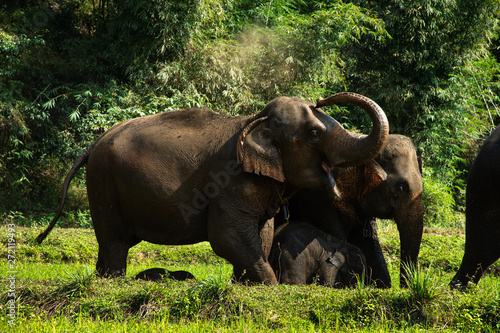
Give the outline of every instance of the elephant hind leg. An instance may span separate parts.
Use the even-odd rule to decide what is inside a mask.
[[[500,244],[497,239],[498,237],[498,228],[492,228],[499,223],[495,220],[486,218],[481,214],[479,219],[470,208],[467,217],[465,249],[462,261],[460,267],[455,276],[450,283],[451,288],[466,288],[470,281],[477,284],[488,267],[500,258]]]
[[[97,274],[101,277],[109,277],[124,276],[126,272],[126,264],[128,253],[130,246],[125,245],[120,243],[111,244],[103,245],[99,244],[98,257],[96,268]]]
[[[496,261],[499,257],[498,255],[492,252],[486,253],[482,253],[478,255],[470,252],[470,250],[466,249],[462,262],[458,271],[450,283],[451,288],[466,288],[469,282],[471,281],[476,284],[478,283],[481,278],[488,267]]]

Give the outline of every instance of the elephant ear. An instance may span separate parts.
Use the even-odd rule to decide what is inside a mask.
[[[338,270],[344,264],[346,260],[346,256],[341,251],[337,250],[336,252],[329,257],[328,257],[326,261],[331,264],[335,266]]]
[[[274,140],[274,134],[271,129],[266,126],[267,117],[263,117],[255,120],[246,127],[241,134],[238,140],[237,147],[237,161],[245,172],[260,174],[272,178],[281,182],[285,182],[285,177],[283,172],[282,159],[281,153]]]
[[[387,179],[387,174],[385,171],[376,161],[372,160],[364,165],[363,176],[363,186],[360,192],[362,197],[369,192],[378,186]]]
[[[419,170],[421,177],[423,174],[423,169],[422,160],[420,156],[418,156],[417,159]]]

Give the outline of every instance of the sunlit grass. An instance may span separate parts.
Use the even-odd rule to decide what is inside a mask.
[[[35,238],[38,230],[17,228],[19,256],[16,263],[16,292],[19,299],[15,329],[0,321],[0,331],[30,332],[34,331],[129,332],[147,331],[152,332],[247,332],[280,331],[295,332],[332,331],[346,332],[441,331],[493,331],[500,328],[500,279],[492,274],[486,274],[477,285],[464,292],[450,290],[447,285],[458,268],[463,249],[463,234],[450,230],[427,230],[423,239],[419,266],[409,270],[409,288],[399,288],[399,236],[394,224],[390,223],[379,228],[379,235],[393,282],[393,288],[385,290],[359,285],[350,289],[341,290],[312,285],[306,286],[245,286],[231,283],[232,266],[214,254],[208,243],[171,247],[142,243],[130,250],[127,277],[116,279],[101,279],[93,275],[97,253],[90,250],[97,248],[91,232],[79,229],[65,230],[55,228],[53,240],[36,246],[29,240]],[[153,267],[161,267],[170,270],[185,270],[194,274],[197,280],[185,281],[173,281],[168,279],[158,282],[135,281],[131,278],[140,271]],[[2,279],[9,268],[4,259],[0,264]],[[1,305],[5,304],[7,294],[0,290]],[[5,248],[0,248],[0,258],[6,258]],[[79,252],[82,245],[88,247]]]
[[[412,298],[417,305],[424,306],[436,298],[439,294],[439,289],[440,284],[439,279],[439,272],[433,270],[430,265],[426,270],[420,265],[404,264],[404,269],[408,288]]]

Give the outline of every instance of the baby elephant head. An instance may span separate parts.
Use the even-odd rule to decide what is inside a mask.
[[[334,286],[339,288],[356,286],[359,281],[363,281],[360,279],[366,279],[366,261],[364,256],[360,249],[347,243],[345,246],[336,250],[334,254],[327,259],[328,262],[337,267],[338,271]]]

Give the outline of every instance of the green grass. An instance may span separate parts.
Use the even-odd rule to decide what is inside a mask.
[[[393,224],[382,221],[378,230],[395,287],[388,290],[356,287],[352,289],[338,290],[320,286],[247,286],[230,283],[232,266],[214,254],[207,242],[188,246],[164,246],[142,243],[130,250],[127,277],[115,279],[101,279],[94,275],[97,246],[92,229],[55,229],[41,245],[34,244],[34,239],[41,229],[20,227],[15,228],[16,262],[13,270],[8,264],[8,246],[0,247],[0,270],[4,288],[0,292],[0,331],[5,332],[139,332],[266,332],[270,331],[303,332],[324,332],[455,331],[498,331],[500,327],[500,279],[493,273],[487,274],[479,283],[466,292],[450,290],[447,285],[460,264],[464,242],[463,230],[445,229],[426,229],[423,238],[419,266],[410,270],[412,278],[407,289],[399,289],[398,232]],[[130,278],[140,271],[152,267],[162,267],[172,270],[188,270],[196,276],[196,281],[166,281],[156,282],[136,281]],[[14,326],[8,323],[9,273],[15,269],[16,316]],[[0,239],[4,245],[8,242],[6,227],[0,227]],[[494,272],[498,269],[500,263],[496,263]]]
[[[436,298],[439,294],[439,275],[429,266],[426,271],[419,265],[406,264],[403,266],[406,274],[407,287],[413,299],[414,303],[422,308]]]

